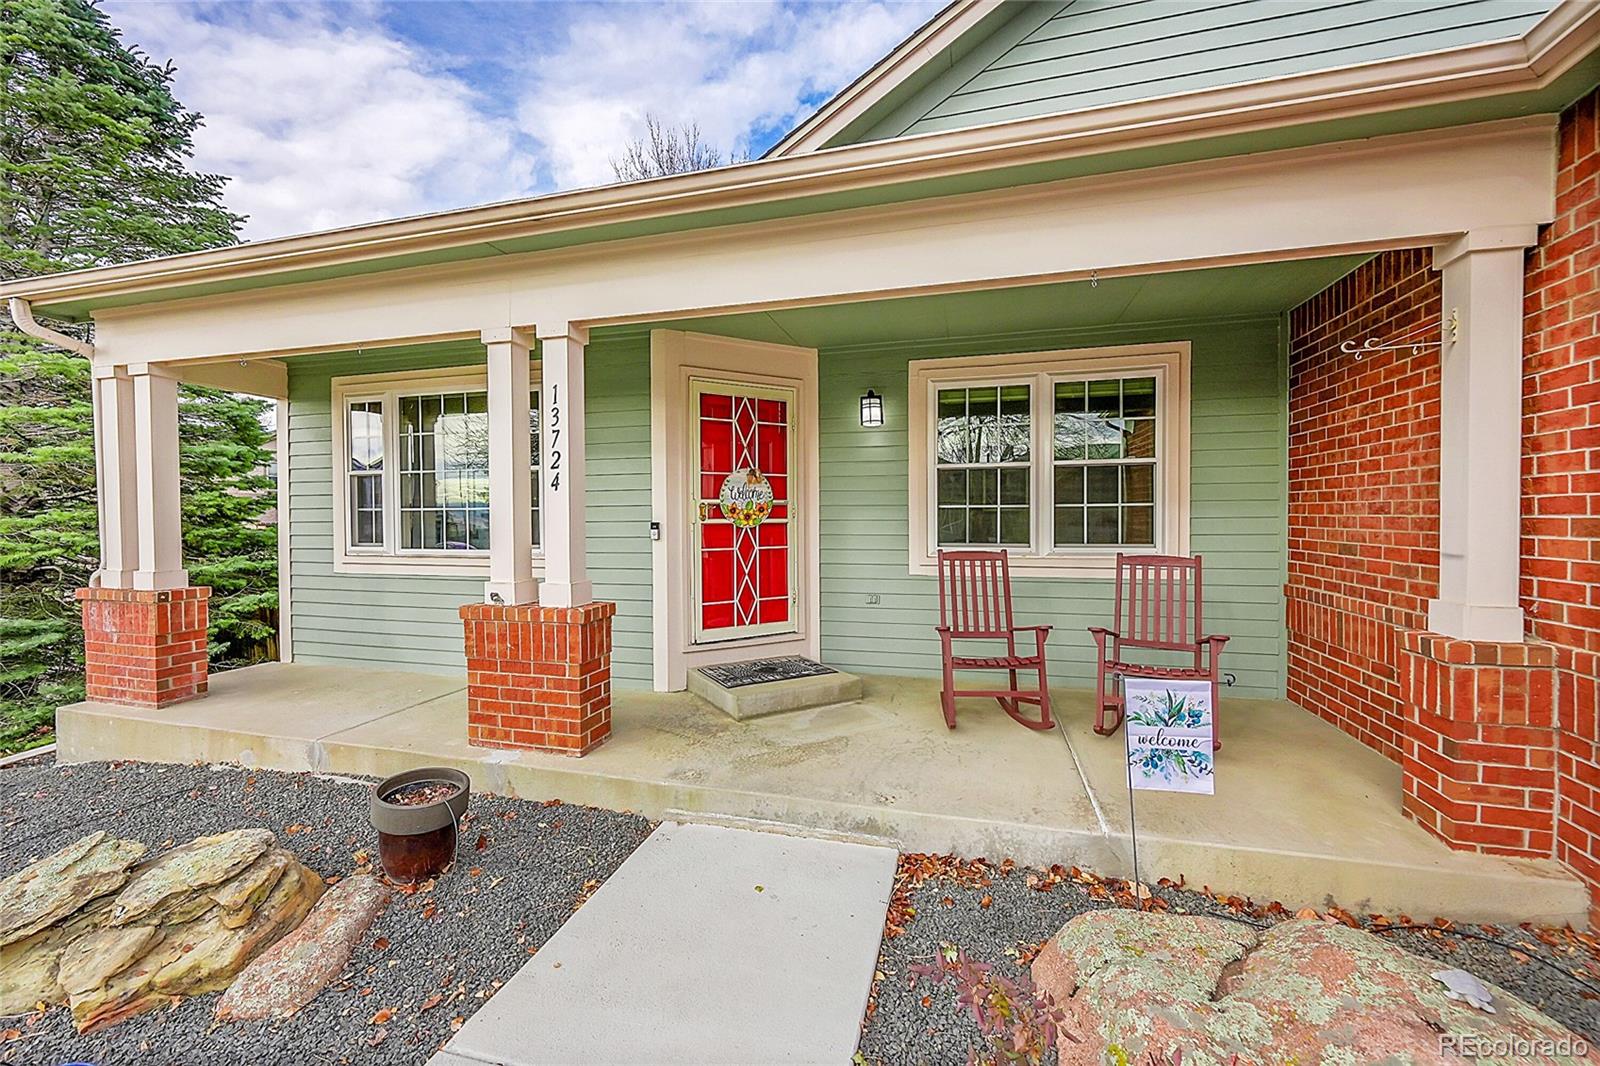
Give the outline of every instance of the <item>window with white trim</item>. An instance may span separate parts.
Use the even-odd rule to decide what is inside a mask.
[[[1187,344],[913,361],[909,375],[912,572],[928,572],[939,549],[1004,548],[1019,570],[1081,577],[1108,571],[1117,552],[1187,552],[1188,488]]]
[[[489,429],[487,392],[482,374],[443,376],[430,372],[407,376],[339,379],[334,390],[336,409],[342,411],[342,432],[336,439],[344,471],[339,502],[342,507],[342,562],[361,564],[439,563],[447,565],[483,563],[489,550]],[[541,540],[539,394],[537,386],[530,391],[530,477],[533,548],[537,556]]]

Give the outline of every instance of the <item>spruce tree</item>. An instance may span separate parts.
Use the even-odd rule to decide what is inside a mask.
[[[172,95],[173,70],[123,43],[103,12],[86,0],[0,0],[0,279],[149,258],[234,243],[242,219],[220,205],[224,178],[191,170],[193,135],[201,120]],[[88,362],[19,333],[0,306],[0,753],[47,740],[56,706],[82,696],[81,628],[73,590],[86,584],[99,559]],[[260,521],[271,504],[262,402],[210,389],[183,388],[180,429],[185,555],[194,584],[212,584],[211,635],[213,660],[223,663],[261,658],[270,650],[276,594],[275,532]],[[59,329],[89,337],[91,327],[50,322]]]

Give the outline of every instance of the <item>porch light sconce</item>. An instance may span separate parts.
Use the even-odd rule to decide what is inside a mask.
[[[883,403],[882,398],[870,388],[867,393],[860,398],[860,426],[867,428],[881,427],[884,422]]]

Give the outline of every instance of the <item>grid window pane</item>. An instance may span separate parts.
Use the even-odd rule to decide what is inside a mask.
[[[937,474],[937,500],[940,505],[958,505],[967,503],[967,482],[966,473],[958,468],[954,470],[939,470]]]
[[[1084,524],[1084,509],[1080,506],[1055,508],[1055,540],[1058,545],[1083,545],[1085,533]]]
[[[1155,543],[1155,509],[1158,399],[1156,377],[1057,382],[1054,387],[1054,536],[1057,547],[1094,546],[1154,547]]]
[[[1120,467],[1112,465],[1097,465],[1086,468],[1087,489],[1086,500],[1090,504],[1118,503],[1120,499],[1119,488]]]
[[[1030,471],[1025,468],[1005,468],[1000,471],[1000,504],[1005,505],[1019,505],[1026,506],[1030,501]]]
[[[1030,529],[1032,428],[1032,387],[1026,383],[938,389],[936,396],[934,493],[937,510],[937,542],[942,546],[973,545],[1026,546],[1031,543]]]
[[[1147,506],[1132,506],[1123,508],[1123,544],[1153,544],[1154,536],[1153,507]]]
[[[401,397],[400,546],[407,549],[459,551],[488,549],[488,445],[489,423],[485,393],[455,392]]]
[[[1119,507],[1091,506],[1087,509],[1087,529],[1086,542],[1090,544],[1103,545],[1119,544]]]
[[[939,512],[939,543],[942,545],[967,543],[967,532],[966,509],[962,507],[940,507]]]

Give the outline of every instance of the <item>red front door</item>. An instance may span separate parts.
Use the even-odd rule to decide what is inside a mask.
[[[690,397],[696,433],[696,570],[694,614],[695,640],[699,643],[794,631],[796,614],[791,527],[794,517],[790,491],[793,391],[756,385],[696,380]]]

